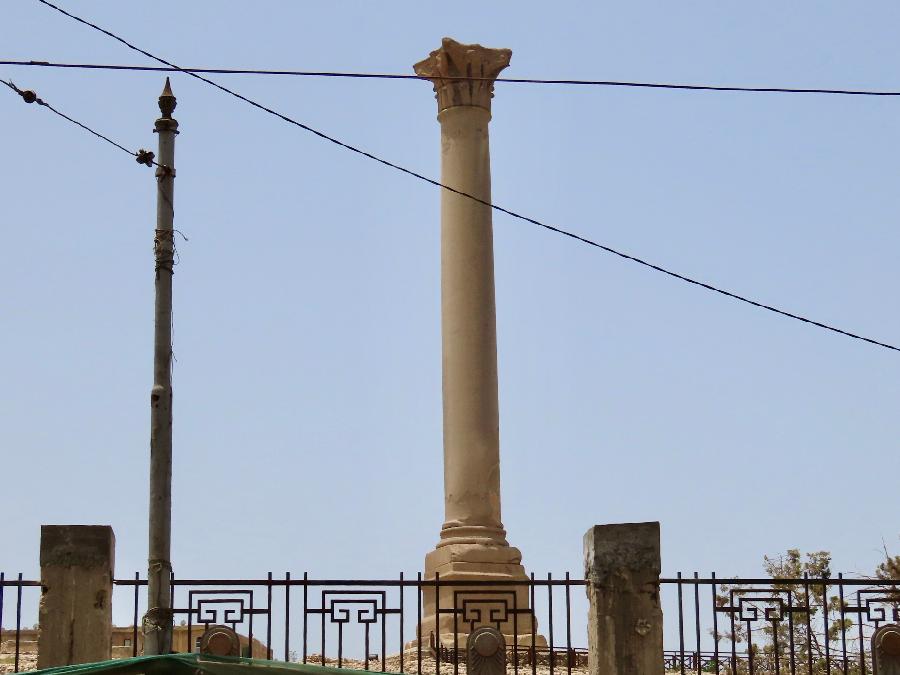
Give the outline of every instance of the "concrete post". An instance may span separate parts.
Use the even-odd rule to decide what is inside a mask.
[[[171,117],[177,103],[168,78],[158,104],[162,115],[154,124],[159,137],[157,180],[157,222],[154,239],[156,291],[155,302],[154,381],[151,393],[150,484],[148,566],[148,610],[143,619],[144,651],[147,655],[167,654],[171,651],[172,621],[170,581],[172,569],[170,557],[171,535],[172,419],[171,342],[172,284],[174,257],[174,142],[179,123]]]
[[[661,567],[659,522],[597,525],[586,533],[584,539],[585,573],[589,602],[589,675],[663,675],[663,620],[659,597],[659,582]]]
[[[111,658],[112,617],[111,608],[114,568],[115,536],[110,526],[61,526],[45,525],[41,527],[40,556],[42,594],[39,607],[38,669],[107,660]]]
[[[505,581],[526,579],[519,550],[509,546],[501,519],[497,359],[492,225],[492,211],[490,207],[449,190],[441,190],[441,286],[442,312],[444,479],[445,518],[436,549],[426,556],[425,577],[451,581],[498,579]],[[488,129],[494,80],[510,62],[511,50],[461,44],[445,37],[440,48],[414,66],[415,72],[433,83],[438,103],[438,118],[441,128],[441,183],[485,202],[491,201],[491,185]],[[436,623],[434,593],[426,594],[422,632],[426,639],[430,631],[446,634],[453,632],[453,617],[445,615]],[[498,588],[496,601],[511,609],[528,607],[527,587]],[[459,588],[447,587],[440,597],[441,610],[452,609]],[[518,626],[519,634],[531,634],[531,623],[524,615]],[[502,622],[501,631],[515,640],[511,622]],[[468,632],[463,621],[458,630]]]

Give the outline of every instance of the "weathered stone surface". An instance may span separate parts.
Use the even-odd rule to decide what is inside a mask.
[[[42,525],[41,530],[40,555],[40,567],[78,567],[86,569],[108,567],[113,559],[115,542],[112,530],[109,526],[75,525]]]
[[[476,106],[489,110],[493,95],[494,81],[503,69],[509,65],[512,53],[510,49],[490,49],[477,44],[462,44],[450,38],[444,38],[440,48],[431,52],[428,58],[414,65],[414,71],[419,75],[432,81],[438,103],[439,112],[454,106]]]
[[[432,579],[437,575],[442,582],[454,582],[496,580],[505,582],[529,580],[524,568],[520,563],[521,555],[518,549],[507,545],[489,544],[462,544],[443,541],[425,557],[425,578]],[[500,629],[508,641],[522,644],[526,639],[530,644],[533,618],[530,614],[520,613],[514,618],[515,610],[527,610],[531,605],[528,585],[503,585],[496,587],[440,586],[439,596],[440,608],[446,610],[455,607],[461,610],[464,602],[473,612],[480,611],[486,616],[490,608],[506,619],[500,623]],[[465,641],[466,622],[458,616],[455,625],[453,615],[443,614],[436,622],[436,593],[427,588],[423,594],[423,611],[422,634],[426,641],[431,632],[441,636],[442,643],[452,644],[454,633],[464,633],[461,640]],[[545,644],[544,639],[538,635],[535,643]],[[476,598],[482,598],[483,602],[476,602]]]
[[[42,593],[39,609],[38,668],[42,668],[106,660],[111,657],[111,637],[112,627],[111,604],[115,540],[112,528],[108,526],[45,526],[41,528],[40,558]]]
[[[445,517],[436,548],[425,557],[425,578],[459,582],[493,580],[510,582],[527,581],[519,550],[508,545],[501,517],[497,353],[492,222],[491,208],[468,197],[446,190],[441,193],[441,296],[442,308],[444,476]],[[441,179],[444,185],[487,202],[491,199],[489,136],[490,108],[494,80],[510,62],[511,50],[461,44],[445,37],[440,48],[414,66],[415,72],[434,83],[441,129]],[[502,617],[499,628],[509,642],[532,642],[533,618],[528,610],[530,598],[526,584],[471,588],[441,586],[439,593],[426,591],[423,600],[422,638],[427,641],[432,632],[445,643],[468,633],[472,624],[459,615],[437,614],[437,608],[478,611],[473,597],[478,595],[487,603]],[[536,635],[534,642],[541,644],[544,639]]]
[[[444,482],[445,516],[438,547],[453,546],[455,555],[473,563],[476,548],[494,549],[508,546],[501,518],[499,425],[494,271],[491,210],[461,195],[441,191],[441,291],[442,313]],[[482,108],[470,105],[452,107],[441,112],[441,177],[445,184],[486,201],[490,200],[490,170],[488,129],[489,113]]]
[[[659,599],[659,579],[661,566],[659,522],[594,526],[584,536],[585,576],[590,603],[588,632],[589,644],[589,675],[660,675],[664,672],[663,659],[663,619]]]

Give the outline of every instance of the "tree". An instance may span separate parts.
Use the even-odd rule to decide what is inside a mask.
[[[716,606],[735,621],[733,631],[729,620],[728,627],[713,636],[717,641],[726,640],[742,645],[740,657],[734,660],[726,654],[720,658],[720,671],[728,675],[739,675],[749,672],[752,659],[754,672],[793,672],[803,675],[820,675],[828,672],[830,659],[833,669],[839,662],[841,674],[852,675],[860,672],[860,654],[868,647],[859,641],[859,631],[848,630],[856,624],[846,614],[847,602],[842,606],[840,592],[834,592],[831,565],[832,557],[829,551],[818,551],[801,554],[798,549],[789,549],[785,554],[764,557],[764,569],[771,582],[763,587],[737,583],[720,585],[716,598]],[[891,556],[885,547],[885,560],[878,565],[873,578],[885,581],[900,579],[900,556]],[[893,584],[884,589],[890,597],[897,597],[900,605],[900,589]]]
[[[884,545],[884,552],[885,560],[878,565],[876,569],[876,578],[883,580],[896,580],[900,579],[900,555],[891,555],[888,550],[886,545]]]
[[[820,672],[819,663],[825,660],[825,614],[839,607],[839,598],[834,595],[828,596],[831,585],[824,583],[813,585],[796,582],[806,576],[814,580],[825,580],[831,577],[831,554],[825,550],[803,554],[797,549],[789,549],[784,555],[764,556],[764,571],[774,581],[766,588],[752,587],[742,584],[723,585],[717,596],[717,605],[721,607],[734,607],[734,613],[740,608],[741,614],[735,617],[733,640],[746,645],[746,664],[742,660],[728,667],[735,667],[738,673],[747,672],[751,658],[756,670],[773,671],[776,658],[779,666],[789,673],[792,654],[795,665],[805,664],[805,672],[809,672],[811,662],[813,674]],[[830,624],[827,630],[828,639],[833,639],[846,624]]]

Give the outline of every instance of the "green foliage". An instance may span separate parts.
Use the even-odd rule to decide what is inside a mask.
[[[784,554],[763,557],[763,567],[771,582],[762,586],[749,586],[736,583],[719,584],[715,598],[716,607],[730,609],[719,614],[718,633],[709,632],[717,642],[726,641],[720,648],[718,668],[719,675],[749,675],[749,657],[753,659],[753,672],[761,674],[788,673],[799,675],[828,675],[829,669],[842,675],[861,675],[860,653],[868,649],[867,640],[874,626],[866,622],[853,630],[860,616],[856,613],[842,617],[841,593],[832,581],[832,556],[827,550],[802,553],[797,549],[789,549]],[[871,578],[883,581],[900,580],[900,555],[891,555],[885,546],[884,557]],[[900,584],[880,585],[879,600],[900,608]],[[739,657],[733,665],[730,654],[732,638]],[[716,672],[716,663],[712,660],[704,666],[703,671]],[[865,636],[860,644],[860,628]],[[888,598],[898,598],[896,604]],[[843,660],[845,646],[847,661]]]
[[[885,560],[878,565],[876,569],[876,578],[883,580],[893,580],[900,579],[900,555],[891,555],[885,544],[884,551]]]
[[[854,624],[850,618],[840,619],[841,604],[839,595],[832,592],[833,585],[826,582],[831,578],[831,554],[827,551],[818,551],[801,554],[798,549],[789,549],[785,554],[764,557],[764,571],[774,581],[765,589],[737,584],[722,585],[716,596],[717,607],[736,605],[742,597],[745,607],[757,609],[759,619],[752,622],[742,622],[735,617],[734,642],[746,644],[754,659],[756,672],[774,672],[776,663],[783,672],[790,672],[791,653],[799,672],[809,675],[816,675],[827,672],[825,640],[836,641]],[[728,675],[741,675],[749,669],[747,662],[738,662],[736,673],[732,673],[730,661],[722,672]],[[720,640],[731,637],[730,625],[725,633],[714,636]],[[797,582],[805,577],[818,582],[809,586]],[[852,675],[854,666],[848,663],[847,674]]]

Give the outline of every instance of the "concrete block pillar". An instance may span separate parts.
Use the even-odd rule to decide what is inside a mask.
[[[589,675],[663,675],[663,620],[659,597],[659,582],[661,567],[659,522],[596,525],[586,533],[584,539],[585,573],[589,602]]]
[[[45,525],[41,527],[40,556],[42,595],[39,608],[38,669],[111,659],[111,631],[112,627],[111,600],[113,584],[115,537],[110,526]]]

